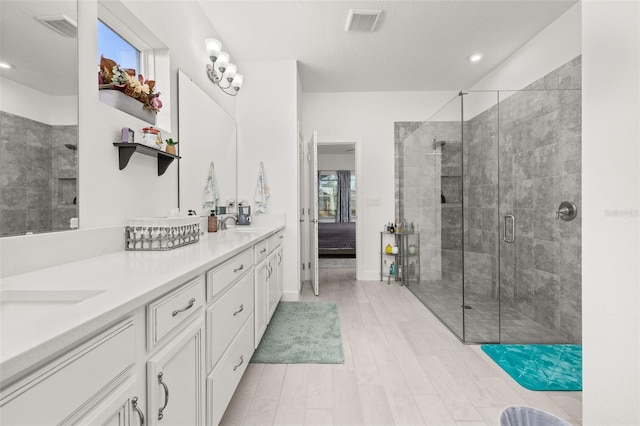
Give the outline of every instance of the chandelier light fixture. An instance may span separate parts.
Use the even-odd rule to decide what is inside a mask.
[[[237,72],[237,66],[229,62],[230,58],[228,53],[222,51],[222,44],[219,40],[212,38],[207,38],[205,42],[207,53],[210,59],[211,63],[206,66],[207,74],[210,80],[214,83],[226,94],[232,96],[236,96],[240,89],[243,83],[243,76]]]

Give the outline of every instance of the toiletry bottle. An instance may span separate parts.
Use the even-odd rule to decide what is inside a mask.
[[[444,204],[446,203],[446,200],[444,195],[442,191],[441,192],[441,203]]]
[[[215,210],[211,210],[211,214],[208,218],[208,232],[217,232],[218,227],[218,223],[217,218],[215,214]]]

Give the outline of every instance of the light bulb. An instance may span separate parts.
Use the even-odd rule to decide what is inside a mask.
[[[216,39],[212,38],[206,38],[205,42],[207,53],[213,63],[220,54],[222,47],[222,46],[221,42]]]
[[[236,74],[232,82],[232,84],[236,91],[238,91],[241,87],[243,83],[243,78],[242,74]]]
[[[216,61],[216,65],[220,71],[220,72],[224,73],[228,64],[229,64],[229,54],[225,52],[221,52],[223,53],[220,53]]]
[[[471,62],[478,62],[482,59],[483,55],[479,53],[476,53],[469,56],[468,59]]]
[[[233,80],[236,74],[237,70],[237,66],[234,64],[229,64],[226,68],[226,69],[224,73],[224,77],[230,82]]]

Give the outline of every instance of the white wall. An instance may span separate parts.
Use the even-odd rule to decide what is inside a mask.
[[[157,161],[153,158],[137,154],[132,157],[128,166],[121,172],[118,168],[118,153],[112,142],[117,141],[121,127],[131,127],[138,135],[148,124],[100,102],[96,88],[97,28],[97,0],[79,1],[79,69],[80,91],[79,96],[80,114],[79,169],[80,173],[79,194],[80,226],[86,228],[123,224],[126,218],[142,216],[164,216],[171,209],[177,207],[177,168],[174,162],[163,176],[157,176]],[[235,99],[221,93],[207,78],[205,69],[208,59],[204,46],[205,37],[216,37],[215,31],[196,2],[181,2],[178,14],[175,2],[153,2],[153,7],[148,6],[152,3],[126,0],[125,4],[138,18],[146,23],[155,34],[170,49],[170,90],[158,86],[163,102],[171,101],[171,125],[173,133],[163,133],[163,138],[178,136],[177,100],[177,68],[182,69],[219,104],[233,116],[235,112]]]
[[[382,229],[383,224],[394,219],[394,121],[424,121],[454,96],[456,92],[377,92],[375,93],[303,93],[304,134],[309,135],[317,129],[319,140],[343,139],[361,140],[362,152],[362,168],[358,185],[358,196],[364,200],[364,209],[357,214],[363,234],[362,244],[357,247],[358,279],[379,280],[379,238],[378,231]]]
[[[298,86],[297,63],[292,61],[272,61],[245,63],[242,66],[245,82],[236,106],[238,129],[238,198],[251,201],[252,214],[255,210],[254,197],[260,162],[263,162],[267,182],[270,188],[270,197],[267,204],[267,214],[284,213],[286,217],[284,252],[284,265],[285,275],[283,287],[285,300],[298,300],[299,258],[298,248],[299,231],[297,218],[298,200],[298,172],[297,168],[298,128]]]
[[[74,125],[78,123],[77,96],[52,96],[34,89],[12,80],[0,76],[0,86],[2,90],[0,98],[0,110],[46,124],[51,125]]]
[[[341,170],[355,170],[355,154],[318,154],[318,170],[328,170],[332,171]]]
[[[640,425],[640,238],[640,127],[640,3],[628,1],[584,1],[582,10],[583,72],[583,145],[582,158],[583,200],[583,364],[584,368],[583,421],[584,425]]]

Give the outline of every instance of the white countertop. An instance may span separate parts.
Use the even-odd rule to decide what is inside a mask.
[[[75,303],[43,303],[41,307],[34,303],[17,304],[9,311],[1,312],[3,320],[0,326],[0,381],[12,382],[20,376],[49,361],[71,345],[100,331],[104,328],[198,275],[203,273],[239,253],[284,227],[280,224],[253,228],[243,227],[203,235],[199,242],[168,251],[122,251],[34,271],[2,279],[0,290],[6,295],[30,296],[31,291],[35,297],[42,295],[54,296],[59,293],[63,299],[88,299]]]

